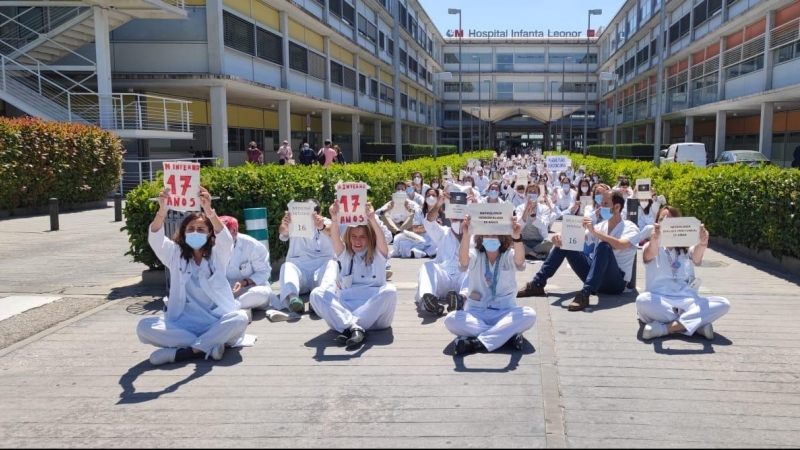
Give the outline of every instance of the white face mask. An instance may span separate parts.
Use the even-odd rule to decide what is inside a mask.
[[[415,177],[413,180],[415,184],[420,184],[421,182],[421,178],[419,177]]]
[[[583,193],[587,193],[589,189],[588,186],[581,186],[580,188]]]
[[[439,188],[439,183],[434,182],[433,184],[432,182],[432,188],[437,189]]]
[[[451,229],[452,229],[454,233],[459,234],[461,233],[461,222],[459,221],[452,221],[451,224]]]
[[[434,206],[437,202],[438,201],[437,197],[433,196],[430,196],[426,198],[426,203],[430,206]]]

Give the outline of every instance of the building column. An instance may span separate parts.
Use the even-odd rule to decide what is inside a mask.
[[[359,61],[360,59],[358,54],[354,54],[354,68],[356,72],[356,88],[354,94],[354,106],[359,108],[359,102],[361,94],[359,82],[360,66]],[[367,78],[367,84],[369,89],[369,78]]]
[[[671,142],[671,125],[668,121],[663,121],[663,125],[662,140],[659,144],[660,145],[665,145],[663,144],[669,145]]]
[[[323,142],[327,139],[332,140],[332,130],[331,119],[332,113],[330,109],[324,109],[321,111],[322,129],[322,138]]]
[[[764,67],[763,74],[764,76],[762,93],[771,90],[773,86],[774,58],[774,52],[770,50],[772,45],[771,32],[775,25],[775,10],[767,11],[766,20],[764,58]]]
[[[106,129],[110,129],[115,127],[115,116],[111,96],[112,92],[111,71],[110,36],[108,10],[97,6],[93,7],[95,39],[96,64],[97,80],[99,99],[99,108],[100,112],[99,123],[100,127]]]
[[[725,52],[726,48],[725,44],[727,39],[723,36],[720,40],[720,52],[718,57],[719,59],[718,84],[717,101],[722,101],[725,97],[725,74],[723,56]],[[723,14],[726,10],[725,6],[723,6]],[[724,5],[728,2],[723,2]]]
[[[395,46],[392,59],[392,63],[394,67],[393,88],[394,92],[393,113],[393,135],[392,139],[395,146],[395,162],[399,163],[402,162],[402,133],[401,110],[400,99],[401,95],[400,54],[401,49],[400,24],[400,2],[397,0],[393,2],[393,14],[394,22],[392,28],[392,37]]]
[[[637,143],[637,133],[636,128],[634,125],[631,129],[631,141],[630,141],[633,145],[633,143]]]
[[[761,104],[761,112],[759,136],[759,150],[767,159],[771,159],[773,134],[774,103],[770,102],[766,102]]]
[[[289,42],[289,38],[284,38],[282,41],[282,53],[283,61],[281,69],[281,84],[282,88],[289,89],[290,65]],[[279,12],[280,26],[280,30],[284,36],[289,37],[289,22],[288,13],[284,11]],[[327,1],[326,6],[325,10],[327,13]]]
[[[323,43],[323,47],[325,55],[325,72],[324,93],[325,99],[330,100],[331,98],[331,69],[330,46],[330,37],[325,35]],[[285,42],[288,39],[284,39]]]
[[[282,143],[285,139],[291,143],[291,109],[290,100],[279,100],[278,103],[279,141]]]
[[[361,131],[360,116],[354,114],[351,118],[351,131],[352,153],[351,161],[355,163],[356,162],[360,162],[360,149]]]
[[[212,86],[209,92],[211,112],[211,138],[212,156],[217,159],[222,159],[223,163],[223,167],[229,167],[228,140],[227,107],[226,85],[220,86]]]
[[[685,125],[684,142],[695,142],[694,138],[694,134],[695,118],[691,116],[685,117]]]
[[[725,151],[726,131],[726,123],[727,115],[726,111],[717,111],[716,116],[715,141],[715,160],[723,152]],[[771,132],[770,135],[771,138]]]
[[[382,121],[379,119],[375,119],[373,125],[373,139],[375,143],[381,143],[382,141]]]
[[[206,12],[207,38],[209,69],[210,73],[215,74],[223,74],[225,69],[224,64],[224,50],[223,19],[222,0],[206,0]],[[284,33],[288,33],[287,29]]]
[[[649,144],[652,143],[653,139],[653,125],[648,123],[645,127],[645,143]]]

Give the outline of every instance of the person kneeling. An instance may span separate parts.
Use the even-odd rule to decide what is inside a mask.
[[[360,344],[365,340],[367,330],[388,328],[392,323],[397,302],[396,288],[386,282],[386,264],[388,256],[388,246],[372,205],[367,203],[366,208],[369,224],[349,227],[341,238],[338,225],[331,227],[331,239],[335,256],[339,263],[339,276],[336,282],[324,284],[312,291],[310,295],[310,303],[317,315],[324,319],[330,328],[341,334],[335,339],[337,343],[351,348]],[[334,224],[338,224],[338,204],[334,203],[330,208],[331,219]]]
[[[158,365],[200,357],[221,360],[226,346],[239,346],[252,345],[256,337],[243,334],[248,325],[247,313],[239,308],[226,277],[226,269],[233,253],[233,238],[211,208],[211,197],[207,190],[200,187],[200,202],[205,213],[196,212],[189,214],[183,221],[172,239],[165,236],[164,223],[168,209],[166,205],[170,194],[169,188],[164,190],[158,196],[159,210],[149,229],[148,241],[155,254],[170,273],[169,301],[165,316],[144,318],[137,324],[137,335],[142,343],[162,347],[151,354],[150,359],[151,364]]]
[[[448,330],[457,336],[454,342],[454,355],[466,354],[482,349],[492,352],[510,341],[516,349],[521,350],[524,343],[523,332],[533,327],[536,320],[536,312],[531,308],[517,306],[515,301],[517,286],[515,271],[523,271],[526,265],[523,245],[520,236],[520,225],[513,219],[512,237],[507,236],[475,235],[475,248],[470,249],[470,218],[467,214],[463,222],[463,232],[459,249],[459,269],[463,272],[468,271],[469,295],[463,310],[451,312],[446,317],[444,323]]]
[[[643,258],[646,269],[646,292],[638,296],[636,300],[638,317],[645,325],[642,337],[647,340],[669,334],[680,333],[689,336],[697,334],[713,340],[714,335],[712,323],[726,314],[730,309],[730,302],[724,297],[700,297],[698,294],[699,280],[695,279],[694,266],[702,263],[704,252],[708,245],[709,235],[702,224],[700,228],[701,238],[699,244],[689,248],[668,248],[658,245],[661,234],[660,222],[665,218],[681,217],[680,211],[670,206],[665,206],[658,215],[658,222],[650,236],[650,242],[644,245]]]

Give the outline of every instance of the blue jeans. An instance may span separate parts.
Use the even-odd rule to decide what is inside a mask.
[[[624,273],[619,267],[610,244],[603,242],[596,246],[593,258],[583,252],[573,251],[566,251],[554,246],[541,268],[532,281],[534,285],[544,287],[548,279],[552,277],[566,258],[577,276],[585,283],[581,291],[585,295],[600,293],[616,295],[624,291],[626,284],[624,277]]]

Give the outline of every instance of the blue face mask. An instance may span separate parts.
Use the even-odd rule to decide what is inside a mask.
[[[414,192],[414,188],[412,187],[408,187],[406,188],[406,192],[408,195],[412,195]]]
[[[594,198],[596,203],[600,204],[602,201],[602,195],[600,194],[596,194]]]
[[[535,202],[538,201],[538,194],[528,194],[528,198],[533,201]]]
[[[488,192],[488,196],[493,199],[497,199],[499,196],[499,192],[494,190],[492,190]]]
[[[593,177],[593,181],[597,182],[599,179],[599,177],[595,176]]]
[[[497,238],[484,238],[483,241],[483,245],[484,249],[488,252],[493,252],[498,251],[501,245],[500,240]]]
[[[202,248],[206,244],[208,237],[206,234],[197,232],[192,232],[190,233],[186,233],[185,238],[185,243],[195,250]]]
[[[601,217],[605,220],[609,220],[613,215],[611,212],[611,208],[607,207],[601,207],[600,211]]]
[[[570,185],[568,184],[563,184],[562,186],[562,190],[566,192],[570,190]]]

